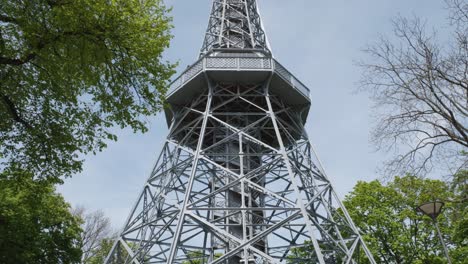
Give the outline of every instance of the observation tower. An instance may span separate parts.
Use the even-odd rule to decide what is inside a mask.
[[[198,60],[186,69],[171,85],[167,98],[170,107],[164,112],[170,129],[162,151],[105,263],[168,263],[190,264],[209,263],[237,264],[270,263],[359,263],[364,259],[371,263],[375,263],[345,208],[336,194],[313,150],[304,127],[310,107],[309,89],[283,66],[273,58],[259,14],[256,0],[214,0],[205,39]]]

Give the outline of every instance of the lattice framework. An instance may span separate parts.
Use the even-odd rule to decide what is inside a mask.
[[[266,36],[263,28],[258,10],[257,4],[255,0],[214,0],[209,22],[201,52],[201,56],[213,49],[257,49],[269,51]]]
[[[310,105],[309,90],[278,62],[272,59],[255,0],[213,0],[213,7],[200,58],[173,82],[168,98],[172,111],[166,117],[171,120],[170,131],[159,157],[105,263],[157,263],[202,264],[301,263],[359,263],[366,258],[371,264],[375,262],[321,166],[304,129],[304,125]],[[305,254],[298,254],[299,248]]]
[[[328,179],[319,165],[301,121],[300,109],[286,105],[280,98],[268,92],[268,82],[249,85],[234,83],[217,83],[207,78],[209,84],[206,91],[189,105],[180,109],[172,124],[170,133],[160,157],[140,196],[138,201],[114,250],[116,252],[108,263],[189,263],[196,260],[206,263],[277,263],[302,260],[294,257],[293,248],[304,247],[308,250],[313,250],[307,260],[319,263],[354,263],[360,249],[369,254],[346,211],[338,199]],[[121,249],[128,253],[117,256]]]

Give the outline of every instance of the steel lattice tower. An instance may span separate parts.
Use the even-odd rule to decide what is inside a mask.
[[[167,99],[171,108],[165,111],[170,131],[160,156],[105,263],[245,263],[358,263],[365,258],[371,263],[375,263],[370,253],[320,165],[307,136],[304,126],[310,106],[309,90],[273,58],[263,29],[255,0],[214,0],[211,16],[199,60],[189,67],[172,84]],[[296,254],[301,247],[304,254]]]

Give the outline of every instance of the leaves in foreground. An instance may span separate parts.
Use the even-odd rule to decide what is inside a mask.
[[[69,176],[81,170],[83,154],[99,151],[106,147],[106,142],[118,139],[110,130],[115,126],[122,128],[129,127],[136,131],[146,132],[147,128],[144,117],[154,115],[162,108],[168,80],[173,73],[174,65],[162,61],[162,53],[169,45],[170,39],[171,19],[167,16],[168,10],[161,0],[121,0],[105,1],[83,0],[55,0],[9,1],[1,0],[0,8],[0,170],[26,169],[40,178],[50,178],[59,182],[59,176]]]
[[[20,171],[11,174],[1,173],[0,178],[0,263],[6,264],[29,263],[45,264],[54,263],[79,263],[82,252],[80,246],[81,220],[70,213],[70,206],[66,203],[61,195],[56,192],[52,184],[46,181],[34,181],[31,173]]]

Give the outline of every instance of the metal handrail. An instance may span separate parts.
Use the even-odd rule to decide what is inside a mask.
[[[310,92],[309,88],[305,85],[298,79],[289,71],[281,64],[277,61],[278,60],[273,59],[275,64],[275,72],[277,72],[279,76],[283,78],[284,80],[288,82],[295,88],[299,88],[298,90],[304,95],[308,97]],[[285,72],[289,75],[289,81],[288,78],[285,76],[283,76],[282,72],[277,70],[277,66],[281,67],[281,70]]]
[[[176,91],[186,83],[192,79],[196,76],[201,72],[205,70],[222,70],[222,68],[212,67],[207,67],[207,60],[219,60],[219,61],[231,59],[236,59],[235,66],[227,69],[229,70],[235,69],[240,70],[249,70],[247,69],[256,70],[271,70],[277,73],[283,80],[287,82],[293,87],[305,96],[309,97],[310,90],[289,71],[277,61],[273,58],[252,56],[246,57],[231,56],[221,57],[210,57],[207,54],[188,67],[175,80],[170,83],[168,92],[168,96],[169,96]],[[252,60],[250,59],[266,60],[270,61],[269,65],[265,67],[241,67],[241,61]],[[189,75],[189,72],[193,70],[197,65],[200,69]]]

